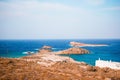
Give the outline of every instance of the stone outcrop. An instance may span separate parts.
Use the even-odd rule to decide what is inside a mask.
[[[38,52],[43,54],[44,53],[52,52],[52,47],[50,46],[43,46],[41,49],[40,48]]]
[[[55,53],[58,54],[88,54],[90,52],[88,50],[81,48],[69,48],[69,49],[57,52]]]
[[[69,45],[77,47],[86,45],[84,43],[74,42],[74,41],[69,43],[71,44]]]
[[[43,46],[42,49],[52,49],[52,47],[50,46]]]

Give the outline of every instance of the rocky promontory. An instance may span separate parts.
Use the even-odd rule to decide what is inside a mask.
[[[81,48],[71,48],[61,51],[56,52],[56,54],[88,54],[90,52],[88,50]]]

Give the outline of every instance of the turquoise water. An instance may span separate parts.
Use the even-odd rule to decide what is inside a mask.
[[[70,45],[69,47],[69,42],[72,41],[76,41],[84,43],[97,44],[106,44],[110,46],[93,47],[82,47],[89,50],[90,52],[90,54],[85,54],[81,55],[77,54],[78,55],[73,54],[75,55],[70,55],[70,57],[77,61],[83,61],[91,65],[95,65],[95,59],[96,61],[99,57],[100,58],[104,60],[110,60],[120,62],[120,40],[118,39],[114,40],[116,39],[111,40],[113,39],[105,40],[91,39],[81,40],[75,39],[77,40],[73,39],[65,40],[66,39],[63,39],[59,40],[0,40],[0,57],[7,57],[11,58],[11,57],[13,58],[20,57],[28,55],[23,52],[32,51],[36,52],[39,48],[40,48],[45,45],[47,45],[52,46],[54,51],[57,51],[67,49],[71,47]],[[67,54],[66,56],[68,56]]]

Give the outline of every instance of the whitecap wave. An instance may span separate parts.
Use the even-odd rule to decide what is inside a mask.
[[[52,48],[52,50],[56,50],[58,48]]]
[[[22,54],[28,54],[28,52],[22,52]]]
[[[31,51],[26,51],[28,52],[22,52],[22,54],[29,54],[29,53],[33,54],[35,52]]]
[[[36,49],[34,50],[38,50],[40,49]]]

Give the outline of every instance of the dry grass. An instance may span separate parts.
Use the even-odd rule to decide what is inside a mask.
[[[47,67],[37,64],[34,62],[28,62],[21,59],[8,59],[0,58],[0,80],[120,80],[120,70],[113,70],[108,68],[104,68],[102,69],[98,67],[92,67],[88,65],[82,65],[85,66],[88,68],[81,68],[81,64],[72,63],[68,62],[58,62],[55,64],[49,67]]]

